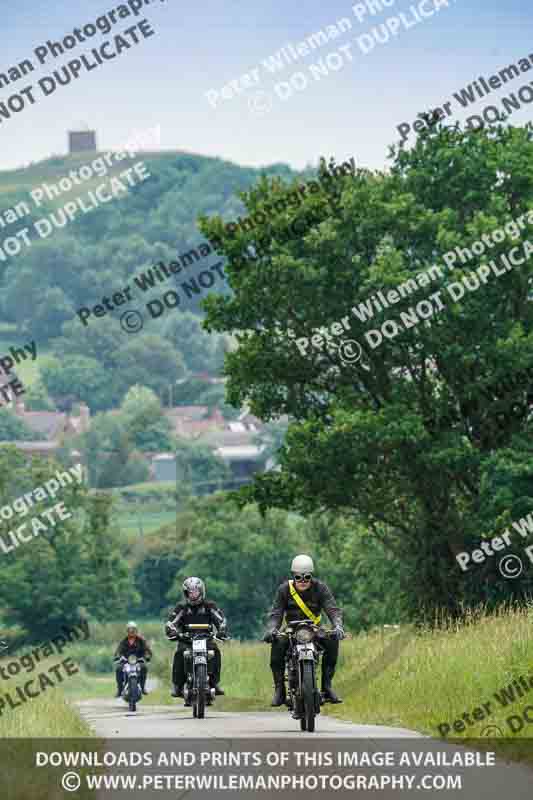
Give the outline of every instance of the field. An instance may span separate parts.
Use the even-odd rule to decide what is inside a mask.
[[[15,369],[25,387],[28,388],[39,378],[39,370],[46,362],[50,355],[49,349],[40,347],[37,341],[37,357],[34,361],[30,354],[25,361],[21,361],[15,365]],[[4,323],[0,325],[0,358],[9,354],[9,347],[16,347],[22,348],[31,341],[31,336],[22,337],[17,333],[14,325]]]
[[[176,515],[175,482],[148,482],[110,490],[115,502],[113,513],[113,522],[118,526],[125,536],[126,540],[132,541],[156,530],[162,526],[175,521]]]

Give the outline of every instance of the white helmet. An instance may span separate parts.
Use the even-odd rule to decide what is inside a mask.
[[[314,564],[312,559],[309,555],[301,554],[296,556],[293,560],[291,564],[291,573],[314,573]]]
[[[128,632],[132,629],[134,629],[137,634],[138,630],[138,627],[134,621],[130,621],[127,625],[127,632],[130,633]]]

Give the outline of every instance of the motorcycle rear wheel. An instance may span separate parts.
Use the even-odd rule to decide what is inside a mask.
[[[301,729],[310,732],[314,732],[315,728],[315,668],[313,662],[304,662],[302,670],[302,679],[303,711],[303,716],[301,720]]]
[[[203,719],[205,715],[205,696],[207,681],[207,669],[205,664],[198,664],[196,670],[196,698],[194,704],[197,710],[197,719]]]

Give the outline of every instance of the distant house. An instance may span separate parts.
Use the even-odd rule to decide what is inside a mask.
[[[210,415],[208,405],[192,405],[175,407],[164,411],[165,415],[171,422],[174,434],[179,438],[193,440],[210,448],[213,453],[228,465],[237,485],[250,481],[254,473],[265,469],[265,459],[262,454],[265,448],[256,444],[255,438],[262,427],[261,421],[244,411],[236,421],[226,421],[218,408],[214,409]],[[176,476],[176,464],[174,454],[170,453],[154,454],[151,463],[151,472],[154,480],[174,480]]]
[[[215,408],[210,416],[208,416],[209,410],[207,406],[197,405],[199,406],[182,406],[164,410],[165,415],[171,423],[173,432],[178,438],[194,439],[210,430],[222,430],[226,423],[219,409]]]
[[[62,445],[65,436],[85,433],[90,428],[90,411],[87,405],[80,403],[80,415],[76,416],[62,412],[38,411],[26,411],[24,403],[19,401],[10,410],[20,417],[29,428],[45,436],[47,440],[29,441],[0,442],[0,444],[11,444],[22,452],[47,457],[53,457]]]
[[[242,484],[250,481],[255,473],[264,471],[266,464],[263,456],[263,452],[266,448],[263,444],[262,446],[252,445],[238,445],[234,444],[219,447],[213,452],[229,466],[236,484]]]
[[[177,476],[176,463],[175,455],[171,453],[161,453],[156,455],[152,458],[151,469],[151,476],[153,481],[175,481]]]

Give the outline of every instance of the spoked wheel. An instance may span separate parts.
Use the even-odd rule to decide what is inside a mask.
[[[302,689],[304,712],[301,722],[301,729],[312,733],[315,729],[315,671],[314,664],[310,662],[303,662]]]
[[[137,683],[137,678],[131,676],[129,686],[129,712],[136,712]]]
[[[207,683],[207,669],[205,664],[198,664],[196,670],[196,689],[197,693],[195,705],[197,709],[197,716],[199,719],[203,719],[205,715],[205,695]]]

